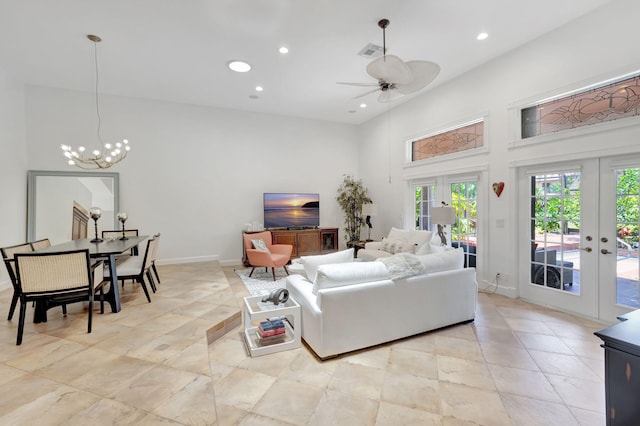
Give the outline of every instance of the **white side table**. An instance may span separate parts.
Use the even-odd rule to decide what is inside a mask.
[[[301,347],[300,324],[300,306],[294,299],[290,298],[285,303],[276,305],[270,302],[263,302],[261,301],[264,296],[251,296],[244,298],[243,312],[244,334],[245,342],[252,357],[265,355],[285,350],[293,349]],[[285,328],[284,342],[262,345],[258,341],[257,329],[260,321],[276,317],[283,317],[288,320],[284,322]]]

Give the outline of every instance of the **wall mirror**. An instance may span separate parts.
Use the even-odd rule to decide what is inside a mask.
[[[103,212],[97,223],[99,236],[103,229],[108,230],[118,229],[117,213],[119,209],[119,173],[94,172],[28,171],[27,195],[27,241],[33,241],[44,238],[49,238],[52,244],[58,244],[76,238],[93,238],[95,233],[93,220],[88,219],[88,210],[92,207],[99,207]],[[84,228],[78,228],[78,216],[82,216],[84,220]]]

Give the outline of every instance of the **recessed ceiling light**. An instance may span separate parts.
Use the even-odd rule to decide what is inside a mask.
[[[264,90],[262,86],[256,86],[255,90],[259,92],[262,92]]]
[[[283,46],[282,46],[279,48],[279,52],[282,54],[286,54],[290,51],[289,50],[287,47]]]
[[[228,62],[228,67],[233,71],[242,73],[247,72],[251,70],[251,66],[247,63],[243,61],[237,60],[233,60]]]
[[[367,106],[367,104],[366,103],[362,103],[361,105],[360,103],[360,108],[366,108]]]
[[[478,39],[476,40],[484,40],[488,38],[488,33],[482,32],[483,33],[479,33],[476,38]]]

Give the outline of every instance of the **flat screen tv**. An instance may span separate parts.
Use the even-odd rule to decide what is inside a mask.
[[[264,193],[264,224],[265,228],[290,228],[299,229],[319,227],[320,220],[319,209],[319,194],[303,193]]]

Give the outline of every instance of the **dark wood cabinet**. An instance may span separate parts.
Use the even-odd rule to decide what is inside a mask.
[[[338,228],[319,228],[317,229],[289,230],[272,230],[273,244],[288,244],[293,245],[292,257],[298,257],[308,255],[314,255],[337,251],[338,245]]]
[[[621,316],[622,322],[594,333],[605,342],[602,346],[605,351],[605,384],[607,425],[625,425],[636,424],[640,418],[640,406],[637,401],[640,394],[640,332],[640,317],[637,315]]]
[[[321,254],[338,251],[338,228],[316,228],[314,229],[286,230],[287,229],[270,230],[272,234],[272,244],[287,244],[293,246],[292,258],[303,256]],[[249,266],[248,260],[244,251],[244,243],[243,245],[243,265]],[[246,233],[251,231],[242,231]]]

